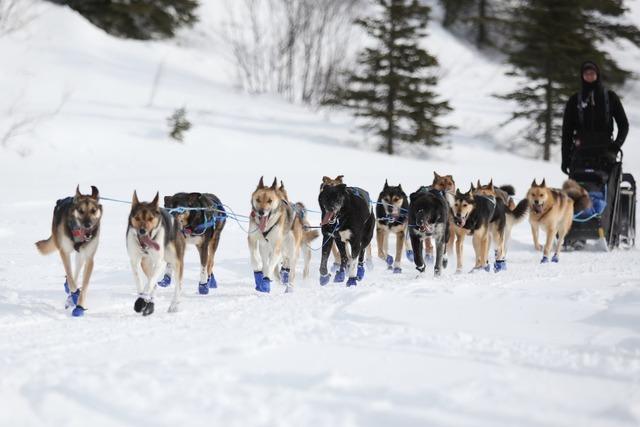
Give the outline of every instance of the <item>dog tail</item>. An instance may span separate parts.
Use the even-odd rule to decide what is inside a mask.
[[[504,191],[510,196],[514,196],[515,194],[515,188],[511,185],[502,185],[504,186],[500,186],[499,188]]]
[[[307,218],[307,211],[305,205],[298,201],[295,205],[295,209],[296,215],[305,229],[303,236],[305,243],[309,243],[319,237],[320,233],[314,229],[308,229],[310,224]]]
[[[56,247],[53,241],[53,236],[50,236],[49,238],[45,240],[41,240],[35,243],[36,246],[39,252],[43,255],[47,255],[55,251]]]
[[[586,189],[582,187],[579,183],[571,179],[567,179],[569,180],[565,181],[562,188],[566,193],[574,202],[574,212],[578,212],[589,208],[592,206],[592,202]]]
[[[520,222],[524,218],[527,213],[529,209],[529,204],[527,198],[520,200],[520,202],[516,205],[514,209],[508,209],[507,212],[513,219],[516,224]]]

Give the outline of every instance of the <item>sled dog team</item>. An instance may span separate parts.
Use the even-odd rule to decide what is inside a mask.
[[[273,279],[283,285],[286,293],[293,290],[298,259],[302,254],[304,261],[303,278],[308,276],[312,242],[322,234],[320,273],[320,285],[326,285],[332,279],[328,266],[329,256],[333,253],[333,281],[355,286],[365,275],[365,263],[372,267],[371,242],[375,229],[377,242],[377,254],[394,273],[401,273],[401,259],[406,245],[406,254],[420,273],[425,272],[428,262],[434,262],[434,274],[439,276],[455,246],[457,272],[462,272],[463,246],[465,236],[471,236],[475,257],[474,270],[490,271],[489,252],[493,243],[495,272],[507,269],[506,258],[511,231],[528,213],[535,249],[543,252],[542,263],[559,261],[559,253],[572,223],[574,211],[588,208],[590,203],[588,192],[573,180],[566,181],[561,189],[547,187],[545,180],[539,183],[534,180],[525,198],[516,204],[512,198],[516,193],[512,186],[495,186],[492,180],[483,185],[479,181],[465,192],[460,191],[451,175],[440,175],[434,172],[434,181],[407,196],[401,185],[391,187],[386,180],[376,203],[364,189],[346,185],[342,175],[335,178],[323,177],[318,198],[321,211],[321,225],[315,228],[309,223],[305,206],[290,200],[283,182],[275,179],[269,187],[261,178],[251,197],[248,243],[256,291],[269,293]],[[133,310],[145,316],[154,313],[154,293],[157,286],[166,287],[174,281],[174,292],[168,311],[173,313],[179,309],[183,281],[185,248],[194,244],[200,255],[199,294],[206,294],[217,285],[213,270],[215,255],[228,215],[220,199],[210,193],[179,193],[164,198],[164,207],[159,207],[159,194],[150,202],[141,202],[134,190],[126,235],[126,245],[138,294]],[[78,187],[74,196],[58,200],[54,208],[51,237],[35,244],[42,255],[58,250],[65,270],[66,308],[73,307],[72,316],[80,317],[86,309],[86,299],[98,244],[103,210],[98,189],[92,185],[90,195],[81,194]],[[395,257],[389,253],[388,243],[390,233],[396,236]],[[546,240],[543,246],[539,240],[539,227],[545,230]],[[71,264],[72,252],[76,252],[74,268]],[[555,253],[550,257],[555,238]]]

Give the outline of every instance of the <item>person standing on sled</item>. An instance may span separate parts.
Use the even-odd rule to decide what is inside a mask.
[[[581,90],[569,98],[565,108],[562,129],[562,160],[561,169],[565,174],[569,174],[571,170],[590,164],[604,162],[607,170],[616,161],[617,153],[627,137],[629,125],[624,109],[617,94],[602,85],[600,71],[595,62],[588,61],[583,63],[580,70],[581,74]],[[613,123],[614,119],[617,127],[617,137],[613,139]]]

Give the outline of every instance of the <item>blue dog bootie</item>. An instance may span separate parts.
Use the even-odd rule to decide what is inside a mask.
[[[331,276],[330,274],[326,274],[324,275],[320,275],[319,282],[321,286],[324,286],[328,284],[330,280]]]
[[[271,283],[271,282],[270,278],[266,277],[263,277],[262,283],[259,290],[257,291],[264,293],[270,293]]]
[[[555,253],[552,257],[551,262],[556,263],[560,262],[559,261],[559,257],[558,253]]]
[[[352,277],[348,279],[346,285],[348,287],[357,286],[357,278]]]
[[[400,267],[394,267],[393,270],[393,274],[398,274],[402,273],[402,268]]]
[[[198,291],[200,295],[207,295],[209,292],[209,286],[208,282],[204,282],[206,283],[199,283],[198,286]]]
[[[281,268],[280,273],[280,279],[282,283],[282,284],[287,285],[289,284],[290,269],[288,268]]]
[[[262,286],[263,276],[263,275],[262,271],[254,271],[254,278],[255,286],[256,284],[255,290],[260,291],[260,287]]]
[[[73,307],[77,305],[80,294],[80,289],[77,289],[76,291],[69,294],[65,303],[65,309],[71,307]]]
[[[434,260],[434,256],[431,254],[425,254],[425,256],[424,258],[426,263],[429,264],[433,264]]]
[[[335,283],[339,283],[344,282],[344,281],[346,277],[346,273],[345,269],[341,268],[335,273],[334,282]]]
[[[502,259],[504,260],[495,260],[494,266],[494,270],[496,273],[502,271],[506,271],[507,269],[507,267],[506,260]]]
[[[86,310],[85,308],[79,305],[76,305],[72,311],[71,315],[74,317],[83,317]]]
[[[157,282],[158,286],[163,287],[163,288],[168,287],[171,283],[171,276],[167,274],[165,274],[161,280]]]
[[[209,276],[208,283],[208,287],[211,289],[216,289],[217,287],[217,282],[213,273]]]
[[[357,267],[356,279],[359,281],[360,281],[364,278],[365,274],[365,269],[364,265],[365,264],[359,263]]]
[[[540,262],[541,264],[545,264],[549,262],[549,258],[547,256],[543,256],[543,257]]]
[[[391,270],[393,267],[394,260],[393,256],[389,255],[387,255],[385,260],[389,270]]]
[[[406,253],[406,256],[409,261],[412,262],[414,261],[414,254],[413,250],[407,249],[405,253]]]
[[[65,276],[65,281],[63,286],[64,286],[65,293],[68,295],[70,294],[70,291],[67,279]]]
[[[484,268],[484,271],[489,272],[491,271],[491,267],[489,263],[487,262],[488,263],[484,266],[483,270]]]

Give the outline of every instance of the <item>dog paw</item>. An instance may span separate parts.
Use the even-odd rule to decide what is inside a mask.
[[[394,260],[393,256],[389,255],[387,255],[385,260],[386,264],[390,267],[392,267]]]
[[[152,301],[148,301],[142,311],[142,315],[145,316],[151,315],[154,311],[154,302]]]
[[[406,256],[409,261],[412,262],[414,261],[414,254],[413,250],[406,250]]]
[[[288,285],[289,281],[290,273],[290,269],[286,268],[281,268],[280,273],[280,280],[282,284],[287,285]]]
[[[349,287],[353,286],[357,286],[357,278],[353,277],[350,277],[347,281],[346,286]]]
[[[179,311],[179,304],[181,304],[177,301],[172,301],[168,309],[169,314],[170,313],[174,313]]]
[[[432,264],[434,262],[434,258],[432,254],[425,254],[425,262],[429,264]]]
[[[329,283],[331,276],[330,274],[320,275],[319,282],[321,286],[323,286],[327,285]]]
[[[261,285],[263,280],[263,275],[262,271],[254,271],[254,281],[256,286],[256,290],[260,290],[258,289]]]
[[[134,305],[134,311],[138,313],[142,312],[147,303],[143,297],[138,297],[135,302]]]
[[[440,269],[436,267],[434,270],[434,277],[436,277],[436,278],[441,276],[441,271]]]
[[[65,294],[69,295],[70,294],[70,290],[67,279],[65,276],[65,281],[63,287],[64,285]]]
[[[557,253],[553,255],[551,259],[551,262],[556,263],[560,262],[559,261],[559,256]]]
[[[548,263],[549,261],[548,257],[547,256],[543,256],[543,257],[540,262],[542,264]]]
[[[359,264],[357,268],[356,279],[359,281],[363,279],[365,275],[365,269],[364,265],[360,264]]]
[[[217,282],[214,275],[212,273],[209,277],[208,282],[208,287],[211,289],[216,289],[217,287]]]
[[[170,276],[167,274],[165,274],[161,280],[157,282],[158,286],[163,287],[168,287],[171,283],[171,276]]]
[[[264,277],[262,282],[260,286],[255,289],[259,292],[266,293],[270,293],[271,282],[270,278],[266,277]]]
[[[335,273],[334,282],[335,283],[340,283],[345,281],[346,275],[345,269],[340,269]]]
[[[443,258],[442,263],[443,268],[446,269],[448,265],[448,260],[447,258]]]
[[[72,311],[71,315],[74,317],[83,317],[86,310],[85,308],[79,305],[76,305]]]
[[[209,292],[209,287],[208,282],[206,283],[199,283],[198,286],[198,291],[200,295],[207,295]]]
[[[506,260],[496,260],[494,264],[494,272],[498,273],[498,272],[507,270],[507,267]]]
[[[421,273],[424,273],[426,269],[426,266],[424,265],[420,266],[416,266],[416,270]]]
[[[402,273],[402,268],[400,267],[394,267],[393,269],[393,273],[396,274],[398,274]]]

